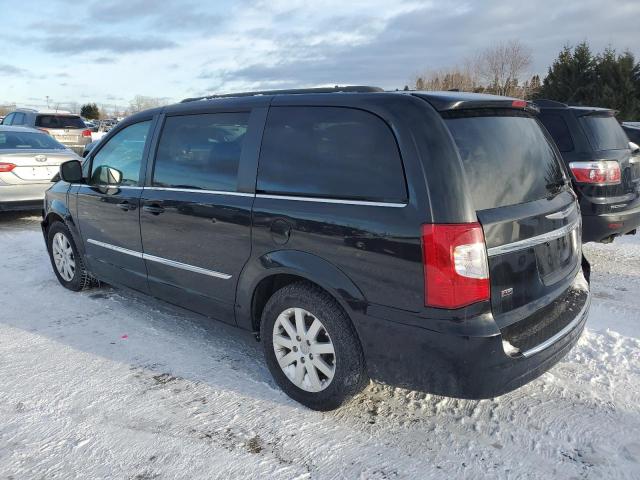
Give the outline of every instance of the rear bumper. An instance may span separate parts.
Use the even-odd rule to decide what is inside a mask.
[[[601,241],[613,235],[623,235],[639,227],[640,225],[640,206],[635,208],[623,211],[598,215],[583,215],[583,233],[582,235],[583,243]]]
[[[503,347],[503,338],[502,334],[490,335],[465,335],[445,333],[387,320],[368,315],[360,320],[366,322],[357,324],[366,359],[369,375],[374,379],[383,383],[445,396],[472,399],[492,398],[513,390],[527,383],[545,372],[565,356],[578,340],[585,326],[590,304],[590,296],[586,295],[586,301],[569,324],[546,342],[515,356],[507,355]]]
[[[46,183],[36,183],[13,185],[0,185],[0,211],[11,210],[20,210],[38,208],[41,210],[46,190],[52,185],[51,181]]]

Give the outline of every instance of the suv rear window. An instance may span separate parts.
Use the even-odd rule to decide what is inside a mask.
[[[374,201],[404,201],[407,197],[403,168],[396,141],[388,125],[377,116],[361,110],[339,107],[271,107],[262,142],[257,185],[258,191],[293,195]]]
[[[466,172],[467,180],[477,210],[481,210],[523,203],[547,197],[565,183],[564,175],[559,160],[537,121],[526,113],[515,111],[470,110],[447,115],[445,121],[455,140]]]
[[[590,142],[595,151],[599,151],[624,149],[628,148],[628,140],[624,132],[615,117],[608,115],[589,115],[580,117],[580,121],[585,129]]]
[[[38,115],[35,122],[36,127],[59,129],[85,129],[86,127],[84,123],[79,116],[65,115]]]

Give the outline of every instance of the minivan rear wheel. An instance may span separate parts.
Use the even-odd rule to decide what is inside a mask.
[[[318,287],[307,282],[297,282],[284,287],[272,295],[263,311],[261,325],[261,336],[268,368],[279,386],[293,399],[312,409],[324,411],[337,408],[362,390],[368,382],[363,353],[354,328],[345,312],[331,296]]]
[[[58,280],[64,287],[74,291],[80,291],[95,286],[97,282],[88,271],[68,229],[62,222],[55,222],[49,228],[47,232],[47,245],[52,266]]]

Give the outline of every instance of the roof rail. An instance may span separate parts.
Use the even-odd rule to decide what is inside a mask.
[[[564,108],[568,107],[568,104],[557,101],[546,99],[538,99],[533,101],[533,103],[539,107],[548,108]]]
[[[383,92],[382,88],[371,86],[340,86],[336,85],[335,87],[306,88],[302,89],[267,90],[263,91],[244,92],[224,94],[215,94],[206,96],[189,98],[184,99],[179,103],[186,103],[194,101],[214,99],[217,98],[243,97],[267,95],[302,94],[327,93],[360,93]]]

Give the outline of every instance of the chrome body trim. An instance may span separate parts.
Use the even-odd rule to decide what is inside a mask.
[[[257,194],[256,197],[266,199],[277,199],[299,201],[324,203],[352,205],[369,206],[375,206],[393,208],[403,208],[407,206],[407,203],[382,202],[351,200],[328,198],[315,197],[297,196],[262,194]]]
[[[88,243],[108,249],[121,253],[136,257],[137,258],[143,258],[143,253],[139,252],[110,244],[98,241],[90,238],[91,239],[87,239],[87,243]]]
[[[490,257],[532,247],[547,242],[560,238],[570,233],[580,225],[580,219],[579,217],[569,224],[555,230],[539,235],[522,240],[494,247],[488,248],[487,252]]]
[[[575,209],[575,204],[573,204],[564,210],[547,215],[546,216],[547,219],[555,220],[559,219],[563,219],[567,217],[573,213]]]
[[[211,194],[220,195],[225,195],[247,197],[253,197],[256,195],[253,193],[238,192],[226,191],[208,190],[198,189],[182,188],[162,187],[147,186],[143,187],[145,190],[160,191],[171,191],[193,193]]]
[[[550,347],[555,343],[567,335],[571,331],[585,318],[588,313],[591,301],[591,296],[590,293],[585,304],[581,310],[571,322],[561,330],[545,341],[528,350],[521,353],[522,356],[526,357],[530,357]]]
[[[173,267],[189,271],[196,273],[223,279],[230,279],[232,275],[211,270],[160,257],[139,252],[92,239],[88,239],[87,242],[101,247],[115,251],[119,253],[125,254],[146,260],[159,263]]]

